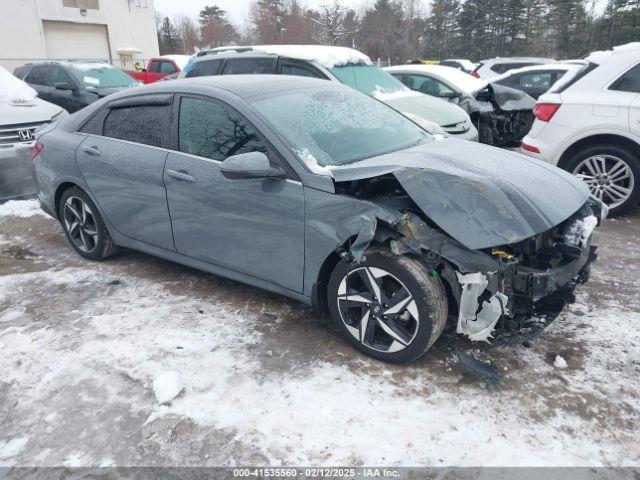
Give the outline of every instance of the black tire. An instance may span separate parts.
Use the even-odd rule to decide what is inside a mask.
[[[332,272],[327,289],[329,310],[337,326],[347,340],[360,351],[376,359],[388,362],[401,363],[414,360],[424,355],[440,336],[444,328],[448,312],[447,295],[441,279],[433,275],[418,261],[407,256],[397,256],[382,248],[373,248],[368,250],[359,264],[349,265],[341,261]],[[354,306],[354,298],[360,298],[357,294],[357,289],[351,288],[361,275],[367,276],[366,268],[379,269],[388,273],[388,277],[383,276],[381,290],[393,291],[399,283],[408,291],[415,303],[410,309],[414,312],[416,306],[419,319],[415,321],[412,314],[408,313],[409,308],[398,311],[404,313],[391,322],[395,329],[403,324],[408,327],[399,331],[409,334],[402,337],[407,343],[395,343],[394,339],[382,328],[382,317],[389,318],[384,322],[387,328],[390,317],[374,313],[376,306],[383,313],[389,312],[383,308],[393,305],[393,297],[384,297],[392,301],[385,306],[375,303]],[[361,320],[357,328],[352,320],[365,315],[368,310],[374,322],[372,333],[366,333],[363,340],[356,338],[357,331],[362,336]],[[380,351],[388,347],[389,341],[397,346],[404,345],[399,351]],[[339,295],[339,290],[345,292],[345,284],[349,293]]]
[[[621,215],[625,213],[630,209],[637,204],[640,199],[640,156],[625,147],[613,144],[602,144],[584,148],[570,156],[563,166],[564,169],[571,173],[577,174],[576,169],[588,159],[595,156],[605,156],[621,160],[627,165],[632,176],[631,180],[633,184],[633,188],[630,196],[622,203],[618,205],[610,207],[609,216],[613,217]],[[614,205],[609,195],[605,193],[602,200],[608,205]],[[593,188],[599,188],[596,184],[592,183],[592,193],[594,193]],[[610,160],[612,163],[616,160]],[[622,186],[628,186],[628,183]]]
[[[58,207],[58,217],[69,242],[77,253],[88,260],[102,260],[117,253],[117,247],[110,236],[98,209],[88,195],[81,189],[77,187],[71,187],[63,192]],[[74,229],[74,222],[78,217],[83,217],[82,211],[86,212],[83,218]],[[86,208],[82,209],[80,201],[84,203]]]

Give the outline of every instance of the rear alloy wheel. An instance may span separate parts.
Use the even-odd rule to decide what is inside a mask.
[[[610,216],[620,215],[637,203],[640,193],[639,184],[639,161],[632,153],[623,148],[612,145],[605,145],[586,149],[571,158],[567,166],[569,170],[586,184],[592,194],[606,204],[610,209]]]
[[[59,218],[68,239],[75,250],[86,259],[99,260],[106,258],[116,252],[117,248],[113,242],[97,209],[89,197],[79,187],[72,187],[64,192],[59,202]]]
[[[331,277],[328,290],[331,313],[338,326],[350,343],[363,352],[377,359],[394,362],[410,361],[423,355],[441,334],[447,315],[446,293],[440,279],[430,275],[418,261],[405,257],[397,257],[384,250],[375,249],[367,253],[360,264],[352,267],[342,263],[337,266]]]

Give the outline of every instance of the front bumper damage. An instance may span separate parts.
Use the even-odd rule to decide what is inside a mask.
[[[590,243],[594,225],[592,220],[606,216],[597,203],[590,202],[556,231],[561,241],[557,248],[565,251],[553,265],[543,269],[526,265],[522,260],[499,249],[493,249],[490,253],[479,250],[470,250],[455,240],[431,227],[416,214],[404,214],[395,226],[399,236],[390,242],[392,252],[399,255],[411,252],[420,255],[429,268],[440,273],[450,288],[451,295],[457,303],[458,311],[457,333],[465,335],[472,341],[482,341],[497,345],[501,345],[526,341],[550,324],[573,299],[573,292],[577,284],[586,282],[589,277],[590,266],[597,258],[597,248]]]

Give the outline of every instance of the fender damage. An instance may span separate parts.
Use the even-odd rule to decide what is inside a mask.
[[[341,245],[338,250],[342,257],[358,263],[370,243],[387,243],[395,255],[411,254],[419,256],[427,268],[444,279],[449,286],[457,311],[457,333],[467,335],[471,340],[497,343],[522,340],[522,335],[539,330],[551,322],[571,299],[575,286],[588,279],[590,265],[596,258],[596,247],[591,245],[592,230],[606,214],[606,209],[571,179],[552,171],[546,178],[557,191],[550,199],[557,207],[547,208],[548,185],[533,188],[521,185],[506,174],[507,179],[485,172],[481,175],[470,166],[463,175],[461,165],[457,165],[457,170],[434,168],[435,161],[426,168],[395,166],[366,167],[358,174],[347,171],[333,172],[337,192],[365,201],[369,208],[341,223],[342,238],[356,237],[348,247]],[[563,204],[556,203],[558,195],[562,196]]]

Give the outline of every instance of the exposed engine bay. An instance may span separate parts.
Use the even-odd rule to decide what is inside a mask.
[[[533,111],[536,101],[526,93],[512,88],[494,84],[488,84],[484,89],[472,95],[466,95],[459,99],[458,105],[468,113],[479,134],[479,142],[500,147],[506,147],[518,145],[522,139],[530,130],[534,120]]]
[[[606,215],[606,207],[591,197],[572,215],[553,227],[513,243],[502,243],[479,249],[470,248],[454,237],[429,216],[429,205],[422,203],[407,184],[410,175],[400,171],[376,177],[336,183],[336,192],[368,201],[385,208],[376,219],[375,234],[356,237],[347,250],[339,252],[343,257],[347,255],[356,263],[371,242],[388,245],[395,255],[415,255],[435,274],[439,275],[448,287],[450,313],[458,314],[456,331],[472,340],[500,344],[522,342],[539,332],[558,316],[566,304],[571,302],[576,285],[588,281],[590,264],[597,258],[596,247],[591,245],[591,237],[594,229]],[[423,209],[415,202],[421,202]]]

